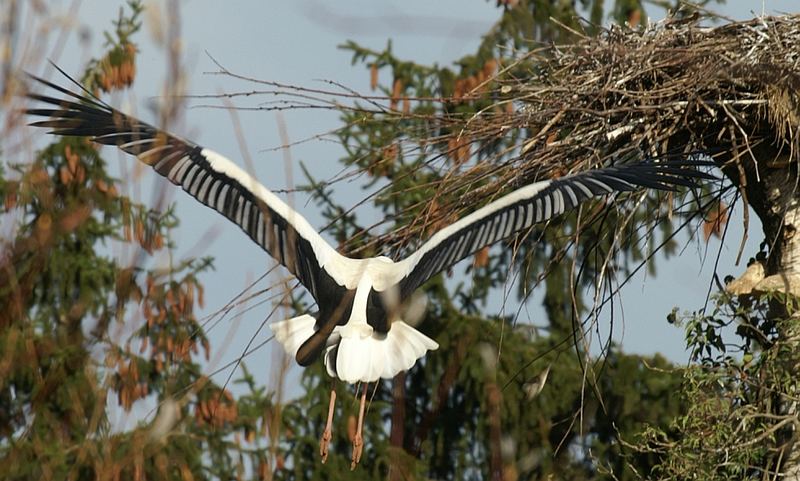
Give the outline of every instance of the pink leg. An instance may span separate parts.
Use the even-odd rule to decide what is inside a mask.
[[[323,465],[326,461],[328,456],[328,448],[332,435],[332,424],[336,395],[335,390],[331,390],[331,395],[326,426],[320,441],[320,454]]]
[[[351,466],[351,470],[354,470],[361,458],[363,449],[363,445],[362,432],[365,409],[367,390],[367,383],[364,383],[363,391],[360,402],[359,415],[357,423],[357,430],[353,440],[353,452]]]

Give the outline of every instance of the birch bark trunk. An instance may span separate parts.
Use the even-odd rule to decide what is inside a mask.
[[[800,323],[800,311],[791,312],[784,306],[776,306],[778,316],[787,316],[790,321],[782,335],[781,341],[790,347],[788,357],[779,361],[785,363],[785,371],[793,374],[794,383],[786,388],[786,398],[779,405],[780,414],[795,418],[783,434],[786,445],[782,470],[785,480],[800,481],[800,443],[798,437],[798,414],[797,395],[800,390]],[[774,271],[768,269],[767,273],[777,277],[787,292],[796,295],[800,294],[800,244],[800,202],[794,189],[787,204],[786,211],[779,235],[780,250]]]
[[[769,246],[769,254],[765,268],[765,279],[758,284],[764,290],[776,290],[800,297],[800,186],[797,167],[790,164],[788,157],[770,146],[754,151],[759,160],[757,172],[754,165],[746,173],[746,192],[749,204],[758,215],[762,223],[765,240]],[[793,384],[786,387],[783,400],[777,404],[775,414],[796,418],[779,435],[779,442],[785,443],[781,459],[775,459],[784,480],[800,481],[800,439],[797,396],[800,391],[800,313],[796,308],[793,313],[785,303],[774,302],[770,307],[770,315],[776,319],[788,319],[780,335],[780,340],[787,348],[787,357],[775,361],[783,364],[782,371],[792,374]]]

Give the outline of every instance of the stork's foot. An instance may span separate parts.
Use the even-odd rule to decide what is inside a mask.
[[[329,450],[329,445],[332,438],[332,431],[329,429],[325,429],[321,437],[320,442],[320,452],[321,460],[323,464],[327,461]]]
[[[357,429],[353,439],[353,450],[351,466],[351,471],[355,469],[361,458],[363,449],[363,443],[362,432],[365,409],[367,389],[367,385],[366,382],[363,386],[363,392],[360,399],[359,416],[357,422]]]
[[[351,461],[351,471],[354,470],[360,461],[362,455],[363,449],[363,440],[361,434],[357,433],[353,440],[353,451]]]
[[[332,390],[329,406],[328,416],[325,429],[320,440],[320,452],[321,460],[323,464],[327,461],[329,444],[332,438],[332,422],[334,410],[336,395],[335,390]]]

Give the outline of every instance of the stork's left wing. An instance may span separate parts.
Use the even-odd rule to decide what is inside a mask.
[[[331,282],[344,283],[341,279],[334,279],[324,268],[327,263],[346,264],[348,260],[336,252],[310,225],[306,220],[245,171],[221,155],[120,112],[89,93],[81,95],[31,75],[34,80],[69,96],[76,101],[29,93],[29,98],[49,104],[48,108],[26,110],[28,114],[47,118],[30,125],[52,128],[51,133],[67,136],[85,136],[98,143],[116,146],[122,150],[137,157],[203,204],[217,211],[236,224],[255,242],[289,270],[310,292],[317,301],[333,287]]]
[[[500,198],[436,233],[413,254],[398,263],[399,283],[401,299],[406,299],[428,279],[481,249],[570,210],[589,198],[616,192],[633,191],[643,187],[664,190],[675,190],[676,186],[695,186],[693,179],[715,179],[711,175],[695,169],[710,162],[686,160],[665,162],[646,162],[624,166],[596,169],[561,178],[539,182],[523,187]]]

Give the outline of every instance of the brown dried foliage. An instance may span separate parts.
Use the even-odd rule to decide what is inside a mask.
[[[136,75],[136,66],[135,62],[136,52],[136,46],[130,43],[127,43],[111,51],[99,61],[97,75],[98,83],[104,92],[110,92],[113,90],[125,88],[131,85]]]
[[[380,151],[380,155],[374,158],[367,168],[367,172],[374,177],[389,176],[398,158],[400,151],[399,145],[396,142],[385,147]]]
[[[131,409],[135,401],[146,397],[149,393],[149,387],[147,381],[140,376],[140,372],[137,360],[132,358],[125,359],[119,356],[116,361],[116,368],[115,389],[117,393],[118,405],[127,411]]]
[[[727,207],[724,203],[720,202],[720,204],[709,212],[706,219],[703,224],[703,230],[704,238],[707,242],[712,235],[721,239],[723,231],[728,221],[728,211]]]
[[[456,79],[454,86],[453,100],[457,103],[466,100],[482,96],[489,90],[489,81],[495,76],[498,65],[497,59],[489,59],[484,64],[481,70],[475,74],[467,77]]]
[[[235,399],[229,391],[225,389],[223,390],[213,390],[206,396],[198,400],[195,409],[195,418],[198,423],[205,424],[220,428],[227,423],[232,423],[237,419],[238,413],[238,408]]]
[[[372,64],[370,67],[370,89],[374,91],[377,88],[378,84],[378,77],[379,69],[377,65],[378,64]]]
[[[392,92],[390,100],[390,110],[397,110],[398,103],[402,94],[404,91],[405,87],[403,82],[401,78],[396,78],[393,83]]]

